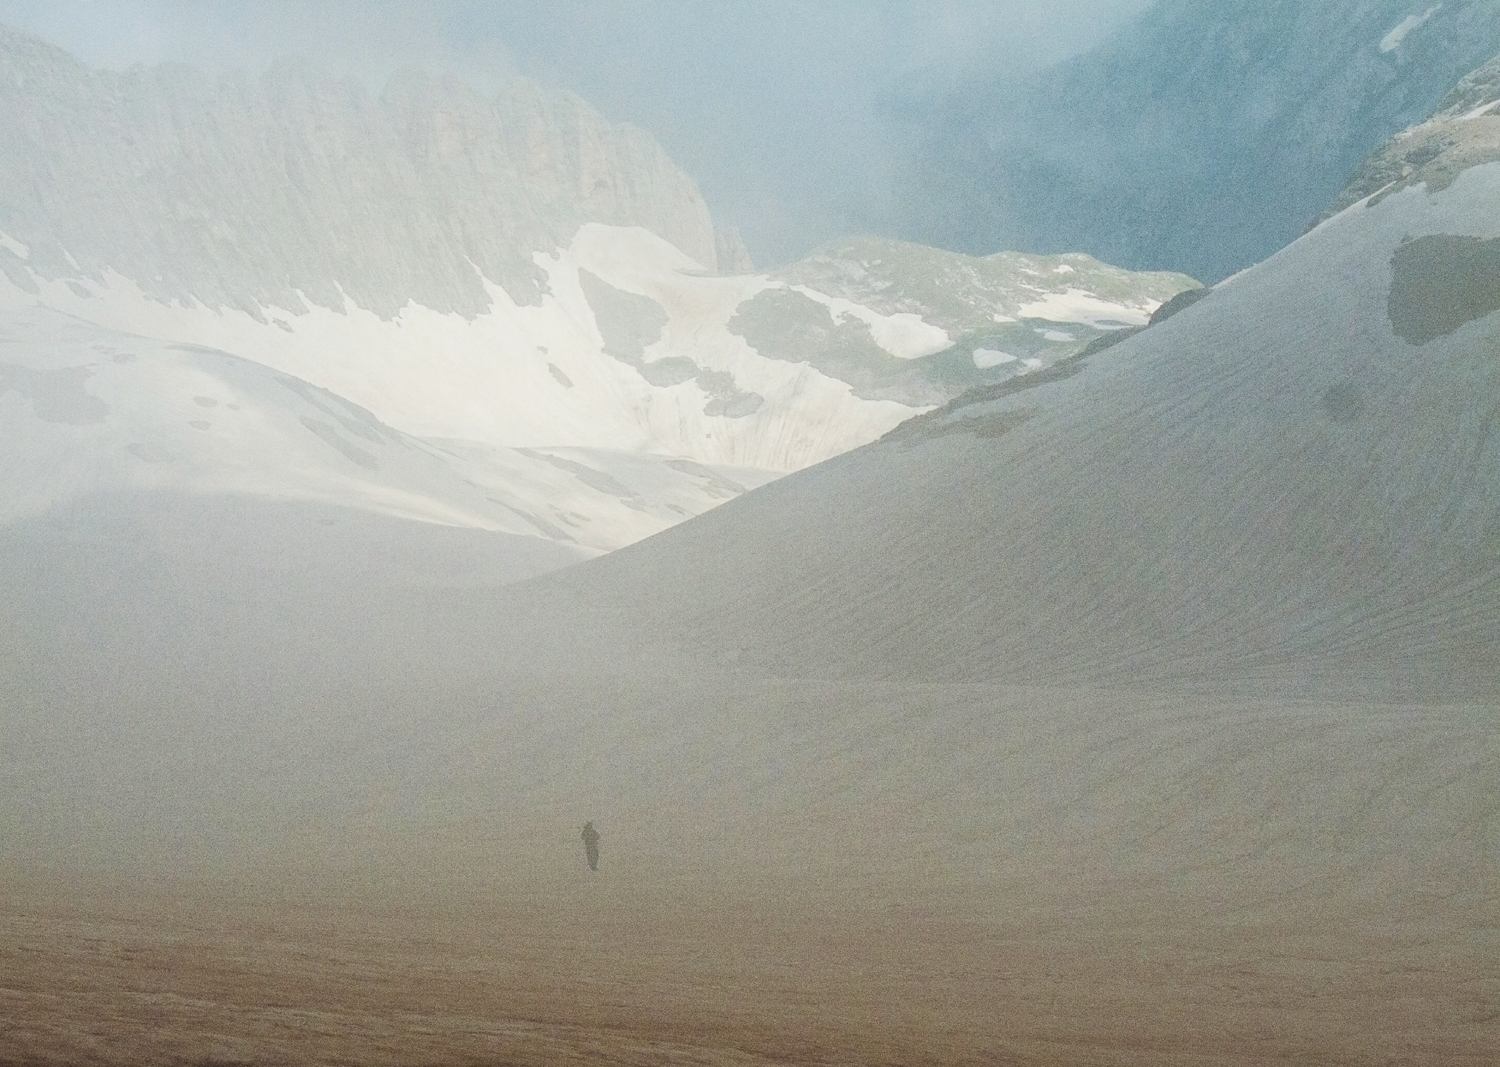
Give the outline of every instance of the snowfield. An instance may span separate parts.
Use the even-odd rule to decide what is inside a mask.
[[[617,549],[779,476],[860,447],[962,388],[1038,367],[1078,347],[1101,312],[1129,317],[1132,310],[1068,289],[1018,325],[1042,354],[1002,360],[962,351],[945,330],[912,311],[880,312],[850,299],[764,275],[718,277],[646,229],[589,223],[562,250],[534,255],[547,292],[536,305],[519,305],[487,279],[490,310],[472,317],[409,304],[387,319],[346,300],[341,307],[214,309],[191,299],[155,299],[122,276],[46,278],[17,260],[28,287],[0,278],[0,324],[14,334],[13,373],[0,379],[11,412],[2,521],[30,515],[95,493],[142,489],[255,495],[368,509],[372,513],[544,538],[586,553]],[[737,323],[748,302],[775,290],[800,294],[823,324],[793,320],[758,351]],[[23,377],[68,375],[76,403],[109,413],[63,432],[27,405]],[[960,353],[940,385],[913,389],[896,378],[875,396],[859,384],[892,360],[918,374],[936,351]],[[854,356],[815,367],[821,345],[848,344],[853,329]],[[1049,328],[1058,321],[1084,328],[1080,335]]]
[[[340,309],[311,305],[296,313],[276,306],[247,311],[148,298],[134,282],[107,271],[103,281],[35,278],[36,295],[0,280],[1,295],[11,307],[36,303],[116,331],[218,349],[308,381],[367,409],[388,425],[415,436],[451,438],[507,448],[564,447],[658,452],[705,462],[781,472],[797,470],[873,440],[929,405],[860,399],[846,383],[810,368],[792,352],[761,353],[726,327],[745,301],[782,284],[767,275],[715,277],[665,241],[643,229],[587,224],[566,249],[534,256],[547,279],[547,295],[535,306],[518,305],[495,283],[483,280],[492,308],[472,319],[410,303],[389,320],[347,301]],[[584,270],[616,290],[650,299],[664,319],[658,335],[641,349],[643,363],[686,359],[766,401],[756,413],[738,418],[709,413],[715,395],[694,379],[667,386],[654,385],[636,368],[610,355],[579,277]],[[827,308],[830,327],[847,318],[865,324],[875,345],[898,359],[915,360],[953,347],[947,331],[912,312],[886,313],[798,284],[792,288]],[[1107,328],[1112,324],[1143,324],[1160,299],[1126,307],[1070,288],[1032,301],[1017,317]]]

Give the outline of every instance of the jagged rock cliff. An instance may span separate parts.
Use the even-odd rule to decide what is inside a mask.
[[[24,264],[41,277],[103,280],[106,269],[131,279],[149,296],[240,309],[258,317],[267,306],[299,313],[308,302],[340,310],[346,299],[387,319],[409,302],[473,318],[492,304],[480,276],[500,285],[517,304],[537,304],[546,280],[531,255],[565,246],[585,221],[641,226],[663,237],[711,271],[717,262],[710,214],[693,182],[639,129],[609,123],[580,99],[520,80],[491,100],[457,82],[410,72],[396,76],[377,99],[353,84],[328,80],[298,65],[281,64],[262,76],[215,79],[175,64],[117,73],[92,69],[45,42],[0,26],[0,231],[29,251]],[[0,253],[0,268],[25,288],[13,250]]]

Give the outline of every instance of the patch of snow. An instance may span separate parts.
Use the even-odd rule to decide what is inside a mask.
[[[1077,339],[1071,334],[1057,330],[1036,330],[1046,340],[1053,342],[1071,342]]]
[[[983,370],[1017,361],[1016,356],[999,350],[976,348],[973,353],[973,361],[976,368]]]
[[[1018,320],[1012,317],[997,312],[992,315],[993,321],[1000,324],[1016,323]]]
[[[29,247],[0,231],[0,248],[4,248],[23,260],[29,259]]]
[[[11,283],[9,279],[0,274],[0,312],[8,313],[33,307],[38,303],[33,296]]]
[[[1101,324],[1108,321],[1123,322],[1132,325],[1146,325],[1154,308],[1151,302],[1139,307],[1132,307],[1108,301],[1084,290],[1072,288],[1063,293],[1049,293],[1015,310],[1019,318],[1041,319],[1063,323],[1080,323],[1102,328]]]
[[[1066,264],[1062,264],[1054,268],[1054,273],[1061,275],[1076,273],[1076,269],[1070,265]]]
[[[1410,15],[1390,31],[1382,40],[1379,45],[1381,53],[1389,53],[1399,48],[1409,34],[1424,24],[1436,14],[1444,5],[1439,3],[1426,10],[1422,15]]]
[[[1479,106],[1459,117],[1458,121],[1469,121],[1474,120],[1494,111],[1498,107],[1500,107],[1500,100],[1494,100]]]
[[[894,357],[904,359],[915,359],[941,352],[952,346],[952,342],[946,331],[927,322],[914,313],[881,314],[844,298],[829,296],[806,286],[797,285],[791,288],[828,308],[835,319],[851,316],[867,324],[876,343]]]

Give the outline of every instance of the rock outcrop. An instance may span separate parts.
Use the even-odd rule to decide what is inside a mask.
[[[723,227],[715,230],[718,265],[720,273],[729,275],[753,273],[756,268],[737,228],[733,227]]]
[[[1402,132],[1371,155],[1344,189],[1325,218],[1368,198],[1374,204],[1389,194],[1422,182],[1434,193],[1447,188],[1464,170],[1486,163],[1500,161],[1500,54],[1461,80],[1429,119]]]

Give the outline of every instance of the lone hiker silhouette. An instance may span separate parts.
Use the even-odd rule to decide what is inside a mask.
[[[600,836],[590,820],[584,824],[582,831],[582,837],[584,844],[588,863],[591,870],[597,871],[599,858],[599,844]]]

